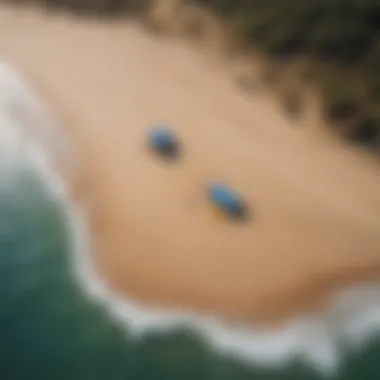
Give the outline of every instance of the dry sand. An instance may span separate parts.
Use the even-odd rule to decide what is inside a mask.
[[[151,36],[132,24],[109,24],[57,16],[48,17],[42,13],[1,8],[0,13],[0,55],[13,63],[37,83],[46,100],[61,118],[83,164],[81,180],[76,184],[77,196],[91,202],[90,216],[95,245],[94,259],[99,272],[116,291],[154,305],[177,306],[246,319],[279,319],[292,313],[320,305],[328,294],[347,284],[379,278],[380,269],[380,167],[367,153],[356,151],[324,135],[317,122],[305,122],[300,129],[275,110],[271,101],[258,95],[251,99],[245,98],[229,79],[222,67],[209,66],[203,57],[180,43]],[[213,179],[229,182],[246,197],[252,207],[253,217],[246,225],[234,225],[216,216],[204,202],[203,185]],[[163,121],[172,126],[184,144],[184,157],[180,163],[168,165],[154,158],[145,147],[145,132],[148,124]]]

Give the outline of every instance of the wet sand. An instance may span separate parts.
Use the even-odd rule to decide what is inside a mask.
[[[297,128],[274,108],[270,100],[258,95],[250,99],[243,96],[222,69],[208,64],[204,57],[180,43],[151,36],[133,24],[109,24],[60,16],[48,17],[42,13],[0,8],[0,54],[27,75],[62,121],[81,161],[81,177],[74,186],[76,198],[87,205],[94,244],[94,259],[99,273],[116,292],[152,305],[181,307],[225,315],[231,318],[277,320],[303,310],[322,306],[326,296],[348,284],[377,279],[380,273],[380,167],[372,158],[326,136],[316,122],[308,122]],[[204,201],[203,186],[210,180],[226,181],[238,189],[251,205],[253,217],[243,225],[232,224],[215,214]],[[148,124],[164,121],[173,127],[184,145],[184,157],[178,164],[167,164],[154,158],[145,147],[145,132]]]

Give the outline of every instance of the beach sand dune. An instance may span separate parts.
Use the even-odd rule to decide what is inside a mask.
[[[132,24],[77,20],[60,15],[48,16],[43,13],[0,8],[0,54],[26,74],[61,120],[81,162],[81,175],[74,187],[76,198],[90,204],[89,213],[94,245],[94,258],[98,272],[115,291],[153,305],[176,306],[248,320],[278,320],[296,312],[322,306],[326,296],[348,284],[377,279],[380,273],[380,169],[374,159],[328,137],[315,123],[305,122],[302,128],[293,128],[292,123],[274,109],[272,104],[266,97],[244,98],[231,82],[222,68],[208,67],[203,58],[177,41],[158,39]],[[235,187],[249,201],[253,217],[244,224],[230,223],[214,213],[204,199],[204,186],[211,180],[224,181]],[[145,136],[148,125],[159,122],[169,124],[183,144],[183,156],[178,163],[169,164],[156,159],[145,147]]]

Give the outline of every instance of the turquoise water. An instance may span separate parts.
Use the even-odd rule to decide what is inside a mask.
[[[269,371],[241,364],[237,361],[213,352],[201,337],[183,329],[170,333],[152,333],[142,339],[133,338],[124,328],[111,318],[103,306],[85,297],[81,292],[70,269],[71,246],[69,222],[63,205],[56,201],[37,174],[22,169],[10,182],[7,175],[0,176],[0,380],[53,380],[68,379],[72,380],[165,379],[224,379],[238,380],[255,379],[313,380],[324,378],[314,370],[300,363],[293,363],[283,370]],[[363,352],[349,355],[339,375],[333,378],[341,380],[380,380],[380,340],[372,343]]]

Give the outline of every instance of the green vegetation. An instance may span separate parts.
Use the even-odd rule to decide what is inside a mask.
[[[259,48],[266,54],[277,59],[289,61],[300,57],[319,62],[323,68],[316,76],[317,90],[321,98],[321,106],[327,119],[335,123],[345,123],[341,130],[352,139],[363,143],[380,146],[379,140],[380,128],[379,112],[380,108],[380,17],[380,2],[376,0],[330,0],[326,1],[282,0],[196,0],[197,3],[210,7],[228,21],[232,21],[246,41]]]
[[[143,11],[149,6],[151,0],[42,0],[40,1],[50,8],[54,7],[71,10],[76,12],[85,14],[116,15],[124,15],[131,12],[136,13]]]
[[[354,141],[373,146],[380,150],[379,134],[380,82],[380,1],[375,0],[206,0],[178,0],[184,4],[197,4],[212,10],[228,23],[234,26],[234,33],[240,34],[242,41],[267,55],[270,59],[287,65],[300,59],[307,64],[299,73],[300,81],[314,88],[320,97],[321,110],[332,126],[337,125],[336,130]],[[50,6],[62,7],[85,13],[124,15],[147,11],[153,3],[153,0],[39,0]],[[298,113],[294,94],[291,100],[284,107]]]
[[[214,7],[223,17],[238,19],[246,38],[256,44],[261,46],[267,53],[281,56],[302,53],[307,53],[326,60],[344,65],[369,61],[375,65],[380,58],[376,51],[380,21],[380,5],[378,1],[364,0],[356,0],[346,1],[336,0],[307,2],[300,0],[238,0],[233,2],[225,0],[196,0],[200,3]]]

